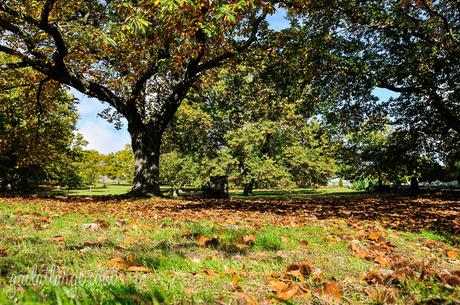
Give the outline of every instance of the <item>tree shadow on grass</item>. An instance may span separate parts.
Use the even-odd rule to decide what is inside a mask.
[[[399,230],[412,231],[428,230],[455,235],[460,234],[460,205],[459,194],[453,192],[449,193],[426,194],[415,197],[392,195],[385,195],[381,196],[373,194],[358,193],[328,194],[334,196],[296,200],[224,200],[196,199],[185,205],[179,207],[184,210],[206,211],[213,210],[271,213],[283,216],[308,216],[320,219],[327,219],[336,218],[348,220],[378,221],[387,227]]]
[[[221,222],[227,218],[234,218],[247,219],[254,223],[266,223],[266,219],[280,224],[294,222],[298,225],[302,225],[312,219],[342,219],[346,221],[377,221],[385,227],[405,231],[417,231],[426,230],[438,232],[452,236],[457,239],[460,234],[460,192],[448,192],[426,193],[415,196],[407,196],[386,194],[382,195],[367,193],[332,193],[299,199],[295,198],[282,200],[249,198],[245,199],[223,199],[187,198],[180,200],[155,199],[151,200],[138,200],[114,196],[60,196],[48,197],[44,203],[50,208],[81,213],[96,212],[112,214],[125,213],[132,215],[139,213],[145,217],[159,217],[163,219],[169,218],[181,221],[194,219]],[[53,202],[64,202],[66,205],[58,204],[53,208]],[[17,199],[20,204],[24,200]]]

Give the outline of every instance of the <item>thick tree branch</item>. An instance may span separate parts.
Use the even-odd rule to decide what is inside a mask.
[[[4,4],[0,4],[0,11],[31,26],[39,29],[50,35],[54,42],[56,51],[53,55],[54,67],[47,63],[44,58],[39,58],[42,60],[32,60],[24,55],[20,52],[5,46],[0,45],[0,50],[8,54],[19,57],[23,61],[28,64],[36,70],[53,79],[59,82],[70,86],[90,96],[98,99],[107,102],[121,113],[126,116],[127,109],[125,103],[105,86],[96,83],[88,80],[80,74],[69,70],[64,61],[65,56],[68,54],[68,49],[58,27],[49,23],[49,15],[56,0],[47,0],[43,6],[40,21],[39,21],[28,15],[20,13],[10,8]],[[0,19],[4,23],[0,23],[0,27],[19,35],[24,35],[18,27],[9,23],[4,20]]]
[[[384,80],[380,80],[377,85],[377,87],[378,87],[390,90],[391,91],[399,93],[422,93],[422,89],[417,87],[399,87],[392,84]]]
[[[56,1],[57,0],[47,0],[44,5],[42,9],[40,21],[40,23],[44,25],[48,24],[49,20],[49,15]]]
[[[48,19],[49,14],[54,2],[48,0],[44,5],[42,12],[41,20],[39,21],[28,15],[16,11],[3,4],[0,5],[0,10],[14,18],[16,18],[30,25],[34,26],[43,31],[52,37],[54,41],[58,54],[59,55],[55,57],[55,61],[63,62],[63,58],[68,54],[68,50],[66,46],[62,36],[59,30],[56,26],[49,24]]]
[[[3,45],[0,45],[0,52],[4,52],[5,53],[21,59],[24,63],[45,75],[47,75],[51,74],[54,67],[48,64],[41,61],[35,60],[33,60],[29,58],[20,52],[18,51]]]

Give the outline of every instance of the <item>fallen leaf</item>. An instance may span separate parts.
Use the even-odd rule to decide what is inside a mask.
[[[127,268],[127,271],[134,272],[138,272],[149,273],[153,271],[149,268],[144,266],[131,266]]]
[[[286,301],[291,300],[299,291],[299,289],[297,285],[294,285],[283,291],[277,292],[275,295],[276,298],[281,300]]]
[[[369,232],[367,235],[368,239],[372,240],[373,241],[378,241],[383,238],[382,237],[382,236],[374,232]]]
[[[359,241],[355,240],[352,240],[351,247],[354,256],[362,259],[366,258],[369,254],[369,253],[366,249],[362,248],[359,244]]]
[[[457,258],[458,254],[459,253],[455,250],[449,250],[451,251],[447,251],[446,255],[450,258],[454,258],[453,259]]]
[[[375,262],[376,262],[383,267],[387,267],[391,266],[391,259],[386,256],[382,255],[378,255],[377,257],[376,255]]]
[[[256,239],[256,235],[254,234],[251,234],[247,235],[243,237],[243,241],[247,244],[252,245],[255,243]]]
[[[129,244],[133,244],[138,242],[138,241],[135,237],[129,236],[127,236],[126,238],[125,236],[124,243]]]
[[[133,265],[135,264],[137,260],[136,256],[130,253],[126,258],[127,263],[131,264],[129,265]]]
[[[323,295],[324,295],[330,299],[335,301],[336,302],[340,302],[342,298],[342,291],[340,285],[335,281],[330,281],[324,285],[323,291]]]
[[[242,292],[238,292],[236,295],[238,300],[238,304],[245,305],[258,305],[258,303],[255,298],[246,293]]]
[[[108,223],[106,220],[97,219],[99,220],[94,220],[96,221],[92,222],[98,225],[99,225],[100,228],[105,228],[103,229],[110,227],[109,221]]]
[[[196,238],[197,244],[201,246],[206,246],[206,247],[210,246],[211,247],[215,247],[219,245],[219,241],[218,237],[209,238],[207,237],[202,235],[198,235]]]
[[[307,277],[312,273],[314,269],[312,264],[310,261],[306,260],[296,264],[292,264],[287,267],[287,271],[288,273],[292,273],[294,271],[299,271],[302,276]]]
[[[283,282],[279,281],[270,281],[269,284],[270,289],[274,291],[274,292],[278,292],[287,290],[289,287],[288,285]]]
[[[54,236],[52,239],[52,241],[59,243],[64,242],[65,238],[62,236]]]
[[[129,267],[129,265],[121,256],[117,256],[108,261],[108,264],[113,267],[120,269],[125,269]]]
[[[210,239],[205,236],[201,235],[197,235],[196,237],[196,241],[198,245],[203,246],[207,245],[206,244],[209,240]]]
[[[203,271],[209,279],[210,279],[216,276],[216,274],[217,276],[219,272],[214,270],[208,269],[204,269]]]

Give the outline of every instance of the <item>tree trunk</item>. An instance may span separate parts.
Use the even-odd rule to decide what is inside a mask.
[[[249,183],[244,185],[243,197],[244,196],[252,196],[253,192],[254,183],[255,183],[254,179],[252,179]]]
[[[160,185],[159,168],[161,137],[162,133],[158,129],[141,127],[128,126],[128,130],[131,136],[132,142],[132,147],[135,158],[133,186],[130,194],[136,196],[148,196],[150,195],[161,196]]]
[[[419,184],[417,179],[414,175],[413,177],[411,177],[410,185],[410,189],[412,193],[415,193],[419,192],[420,188],[419,190]]]

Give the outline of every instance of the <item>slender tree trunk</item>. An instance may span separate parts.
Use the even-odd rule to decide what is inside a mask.
[[[410,185],[410,189],[412,193],[416,193],[419,192],[420,188],[419,189],[419,184],[418,179],[414,176],[412,177],[411,178]]]
[[[159,168],[161,137],[162,133],[158,129],[142,127],[128,126],[128,130],[131,136],[132,142],[132,147],[135,159],[133,186],[131,192],[132,195],[139,196],[148,196],[150,195],[161,196],[160,185]]]
[[[254,183],[255,183],[254,179],[252,179],[249,183],[244,185],[243,197],[244,196],[252,196],[253,192]]]

